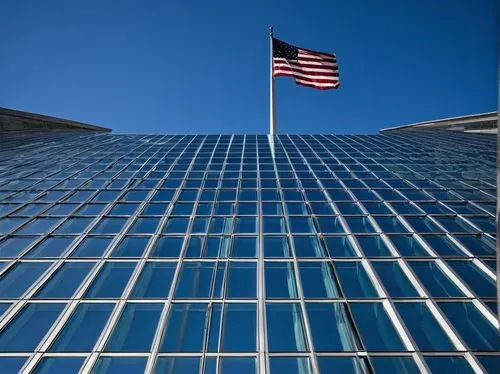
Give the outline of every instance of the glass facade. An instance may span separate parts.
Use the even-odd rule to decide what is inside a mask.
[[[123,135],[82,133],[8,136],[0,143],[0,369],[1,373],[155,373],[198,374],[463,373],[491,373],[500,366],[496,289],[496,139],[492,135],[433,131],[398,130],[377,135],[281,135],[270,138],[265,135]]]

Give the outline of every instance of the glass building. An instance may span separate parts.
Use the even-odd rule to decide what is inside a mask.
[[[375,135],[199,135],[117,135],[96,131],[17,131],[2,135],[0,146],[0,373],[116,373],[235,374],[426,373],[496,373],[500,366],[496,284],[496,140],[494,135],[410,128],[385,131]]]

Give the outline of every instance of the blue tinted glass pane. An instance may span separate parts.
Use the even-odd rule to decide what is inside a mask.
[[[368,351],[403,351],[405,349],[395,329],[384,308],[382,303],[373,303],[351,303],[350,306],[356,324],[361,335],[361,340]]]
[[[89,298],[119,298],[121,295],[136,265],[136,262],[108,262],[103,266],[87,291],[84,297]]]
[[[59,269],[45,284],[40,291],[35,294],[35,298],[70,298],[74,293],[88,274],[91,269],[95,264],[91,262],[69,262],[64,264]]]
[[[400,357],[396,356],[390,357],[374,357],[369,358],[375,370],[376,374],[394,373],[415,374],[419,374],[421,373],[412,357]]]
[[[61,221],[61,218],[49,218],[43,217],[45,218],[39,218],[35,219],[16,232],[18,234],[26,235],[35,234],[39,234],[48,233],[57,223]]]
[[[326,237],[324,238],[330,257],[356,257],[357,255],[352,245],[347,236],[338,236],[334,237]]]
[[[175,298],[208,298],[210,293],[212,283],[212,279],[215,267],[215,262],[185,262],[182,266],[180,277],[175,293]]]
[[[391,256],[391,253],[387,246],[380,236],[357,236],[356,239],[365,255],[365,256],[370,257]]]
[[[156,365],[154,369],[154,373],[163,374],[187,374],[198,373],[200,369],[200,358],[196,357],[159,357],[157,361]]]
[[[61,237],[49,237],[37,245],[27,253],[26,257],[29,258],[55,257],[59,257],[70,245],[75,238]]]
[[[22,262],[15,265],[0,277],[0,298],[19,298],[49,267],[53,263],[49,262]]]
[[[453,236],[458,240],[472,253],[477,256],[494,256],[496,253],[496,245],[495,241],[485,236],[479,235],[480,236],[459,235]]]
[[[256,374],[256,359],[251,357],[222,357],[220,363],[220,374],[232,374],[236,373],[241,374]]]
[[[0,317],[1,317],[5,311],[7,311],[12,304],[10,303],[0,303]]]
[[[84,233],[87,227],[93,220],[93,218],[85,218],[77,217],[75,218],[69,218],[60,226],[54,231],[58,234],[77,234]]]
[[[446,262],[466,283],[479,297],[491,298],[495,298],[497,294],[497,287],[495,281],[488,276],[471,261],[453,261],[451,260]]]
[[[344,304],[338,303],[307,303],[306,308],[309,319],[314,346],[315,350],[320,352],[337,351],[352,351],[357,349],[358,345],[358,339],[349,319]]]
[[[256,257],[257,251],[257,238],[253,237],[235,237],[233,241],[233,245],[231,255],[233,257]]]
[[[129,233],[138,234],[152,234],[155,232],[160,220],[160,218],[138,218],[133,224],[128,231]]]
[[[136,282],[131,294],[131,298],[167,298],[171,286],[172,280],[177,264],[175,263],[147,262],[143,268],[137,281]]]
[[[224,310],[224,328],[222,334],[222,340],[221,347],[223,352],[252,352],[256,351],[256,304],[226,304]]]
[[[298,237],[294,236],[293,240],[295,251],[297,257],[326,257],[327,255],[320,242],[316,236],[306,236]]]
[[[372,262],[372,266],[374,267],[390,297],[417,297],[419,296],[417,292],[410,282],[398,263],[394,261],[388,262],[376,262]]]
[[[364,360],[351,357],[318,357],[318,365],[321,373],[331,373],[354,374],[363,374],[369,372],[366,364]]]
[[[500,366],[500,356],[488,356],[484,355],[484,356],[480,355],[476,355],[476,357],[484,368],[485,368],[487,373],[494,373]]]
[[[269,298],[297,298],[295,278],[292,264],[288,262],[265,262],[265,275],[266,297]]]
[[[20,372],[20,370],[26,361],[28,359],[25,357],[0,357],[0,366],[2,370],[2,373],[7,374],[16,374]]]
[[[93,374],[121,374],[125,373],[130,374],[143,374],[146,366],[147,361],[147,357],[101,357],[97,362],[92,371]]]
[[[395,303],[397,310],[401,316],[417,345],[421,351],[450,351],[454,350],[454,347],[447,335],[438,323],[431,312],[428,308],[425,303],[418,302],[420,303]]]
[[[311,366],[308,357],[271,357],[269,361],[270,369],[270,374],[286,374],[290,373],[311,374],[312,372]]]
[[[44,357],[36,367],[32,373],[37,374],[77,374],[84,362],[85,358],[81,357]]]
[[[125,237],[114,249],[110,257],[141,257],[149,241],[149,237]]]
[[[114,304],[95,303],[97,304],[80,304],[63,329],[50,349],[51,352],[90,352],[102,331],[114,307]]]
[[[362,262],[336,262],[335,267],[342,289],[347,297],[356,297],[360,298],[369,297],[378,297],[377,293],[361,263]]]
[[[104,218],[93,228],[92,232],[100,234],[114,234],[119,233],[125,224],[128,218],[114,218]]]
[[[266,317],[269,352],[283,352],[306,351],[306,345],[303,327],[302,316],[299,304],[283,304],[266,304]]]
[[[425,240],[430,246],[433,250],[441,256],[465,256],[464,252],[457,247],[447,236],[437,235],[439,236],[423,236]]]
[[[101,257],[104,253],[111,242],[113,238],[99,237],[88,237],[83,240],[71,254],[71,257]]]
[[[463,293],[458,288],[443,272],[439,267],[435,261],[408,261],[409,264],[414,272],[415,272],[422,283],[433,297],[462,297]]]
[[[66,304],[54,303],[49,304],[29,304],[23,308],[7,326],[0,333],[0,350],[6,352],[32,352],[40,342],[60,313]]]
[[[15,258],[23,251],[34,241],[38,238],[36,237],[12,237],[6,239],[0,243],[0,257],[5,258]]]
[[[464,340],[468,347],[473,350],[490,351],[496,351],[500,349],[500,337],[496,328],[488,322],[473,304],[469,302],[440,302],[438,304],[446,316]]]
[[[299,267],[300,275],[304,297],[309,298],[335,298],[340,296],[337,283],[335,279],[332,267],[330,263],[322,262],[299,262]]]
[[[286,237],[270,237],[266,236],[268,237],[264,237],[264,257],[291,257],[288,241]]]
[[[428,366],[432,373],[445,373],[445,372],[457,374],[471,374],[475,372],[464,357],[436,357],[426,356],[425,360]]]
[[[413,236],[390,236],[390,239],[398,252],[403,256],[411,257],[412,256],[425,257],[430,256],[421,243],[416,240]]]
[[[152,250],[149,257],[159,257],[174,258],[179,257],[180,252],[184,241],[184,237],[160,237],[156,241]]]
[[[170,310],[165,332],[163,338],[160,348],[160,352],[202,352],[207,315],[207,304],[173,304]]]
[[[229,264],[228,275],[228,281],[226,295],[229,298],[256,298],[256,263],[244,262],[232,262]]]
[[[111,336],[105,348],[106,352],[149,352],[151,347],[159,318],[164,304],[128,303],[125,307],[119,320],[113,331]]]

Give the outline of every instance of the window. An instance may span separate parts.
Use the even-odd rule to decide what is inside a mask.
[[[135,262],[107,262],[103,266],[85,294],[84,298],[120,298],[126,285],[128,282],[131,275],[135,268],[136,264]]]
[[[201,352],[203,347],[204,337],[207,315],[207,304],[172,304],[167,323],[166,328],[160,347],[160,352]]]
[[[398,262],[394,261],[373,261],[372,264],[388,293],[392,297],[418,297],[419,295],[403,271]]]
[[[272,357],[269,359],[270,363],[270,374],[298,373],[303,374],[311,374],[312,370],[309,359],[308,357]]]
[[[5,298],[9,299],[14,298],[20,298],[52,264],[52,262],[19,262],[12,267],[0,277],[0,298]]]
[[[184,262],[182,266],[177,287],[175,293],[175,298],[181,299],[186,298],[206,298],[210,297],[211,286],[212,284],[212,279],[216,262]]]
[[[324,238],[330,257],[357,257],[355,250],[350,241],[348,236],[329,236]]]
[[[233,242],[231,257],[257,257],[257,237],[243,237],[235,236]]]
[[[47,237],[28,252],[25,257],[28,258],[41,258],[58,257],[68,249],[74,239],[73,237]]]
[[[35,294],[34,298],[45,298],[49,299],[58,298],[71,298],[75,292],[79,287],[90,271],[95,264],[92,262],[66,262],[50,278],[39,291]]]
[[[50,373],[57,374],[78,373],[84,362],[86,358],[80,357],[43,357],[32,372],[34,374],[45,374]]]
[[[432,297],[464,297],[463,293],[458,288],[443,272],[437,262],[433,261],[409,261],[408,263],[412,269],[417,275],[422,284],[425,286]]]
[[[154,373],[173,374],[187,374],[198,373],[200,369],[200,358],[196,357],[159,357],[156,362]]]
[[[497,295],[497,287],[495,281],[487,275],[481,270],[471,261],[448,260],[447,263],[466,283],[479,297],[490,298],[495,298]]]
[[[158,238],[155,243],[151,251],[150,256],[152,258],[156,257],[175,258],[179,257],[182,247],[184,241],[184,237],[167,237],[163,236]]]
[[[147,357],[100,357],[97,362],[92,371],[93,374],[121,374],[126,372],[128,374],[143,374],[146,366],[147,361]]]
[[[274,304],[266,303],[266,319],[267,325],[268,347],[270,352],[302,352],[307,350],[303,327],[302,316],[299,304],[284,303]]]
[[[432,372],[448,372],[464,374],[470,373],[471,374],[475,373],[475,372],[464,357],[452,356],[436,357],[426,356],[425,359],[427,365]]]
[[[367,351],[403,351],[405,349],[390,319],[386,312],[382,303],[351,303],[350,306],[356,324],[361,335],[361,339]]]
[[[370,257],[379,257],[390,256],[392,255],[387,245],[384,241],[381,236],[356,236],[356,239],[365,255],[365,256]]]
[[[339,278],[340,284],[344,293],[347,297],[358,298],[377,297],[378,295],[367,274],[361,262],[336,262],[334,267]]]
[[[340,294],[336,280],[330,263],[324,262],[299,262],[299,267],[303,293],[306,298],[335,298],[340,297]]]
[[[50,352],[91,352],[105,325],[114,307],[114,304],[104,303],[81,303],[66,324],[54,343],[50,348]]]
[[[33,352],[37,346],[55,321],[66,304],[56,303],[31,303],[26,305],[0,333],[0,350],[4,352]]]
[[[264,236],[264,257],[291,257],[291,255],[287,237],[274,237]]]
[[[293,264],[290,262],[265,262],[265,280],[266,298],[298,298],[297,294],[295,278],[293,268]]]
[[[417,345],[421,351],[453,351],[455,349],[449,338],[436,320],[432,313],[428,308],[425,303],[420,302],[416,303],[407,303],[399,302],[394,304],[398,312],[401,316]]]
[[[228,271],[228,275],[226,297],[231,298],[256,298],[256,263],[246,262],[230,262]]]
[[[326,253],[317,237],[315,236],[294,236],[293,239],[296,257],[326,257]]]
[[[149,237],[137,237],[127,236],[121,240],[119,244],[116,246],[111,254],[111,257],[141,257],[149,241]]]
[[[142,303],[138,304],[132,303],[127,303],[108,341],[104,350],[107,352],[149,352],[152,344],[157,325],[164,304],[150,304]]]
[[[352,357],[318,357],[318,365],[321,373],[334,373],[336,372],[346,374],[355,374],[368,373],[369,371],[364,359],[360,359]],[[382,373],[385,371],[381,371]]]
[[[314,347],[317,352],[328,352],[351,351],[357,350],[359,346],[359,341],[355,333],[347,314],[344,303],[307,303],[306,309],[309,319]]]
[[[143,268],[135,284],[131,294],[131,298],[167,298],[169,293],[173,277],[177,264],[168,262],[147,262]]]

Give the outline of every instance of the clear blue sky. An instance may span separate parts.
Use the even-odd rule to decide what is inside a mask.
[[[284,41],[306,48],[336,53],[339,62],[341,86],[339,90],[321,91],[296,85],[291,78],[279,77],[276,84],[277,121],[280,133],[372,133],[383,127],[433,119],[496,110],[498,101],[498,6],[496,0],[375,0],[356,1],[240,0],[116,1],[3,1],[1,5],[0,40],[0,106],[56,116],[110,127],[117,133],[262,133],[268,132],[269,88],[269,53],[268,26],[274,25],[276,36]]]

